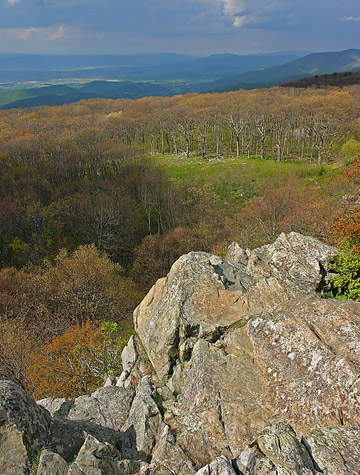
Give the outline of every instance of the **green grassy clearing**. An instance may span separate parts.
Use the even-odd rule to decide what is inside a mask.
[[[268,187],[275,188],[285,183],[292,178],[307,184],[321,183],[327,177],[342,168],[342,163],[319,166],[313,163],[299,161],[290,161],[278,163],[272,160],[262,160],[258,158],[247,158],[247,156],[233,157],[229,156],[219,159],[204,159],[194,156],[187,158],[182,155],[166,155],[154,155],[153,160],[167,171],[172,179],[178,183],[189,182],[198,185],[210,184],[218,197],[225,207],[240,205],[256,194],[261,194],[261,190]]]

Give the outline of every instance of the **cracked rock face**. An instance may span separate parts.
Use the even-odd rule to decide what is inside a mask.
[[[219,338],[224,330],[234,322],[246,319],[293,297],[299,293],[300,288],[295,285],[285,285],[278,279],[280,272],[276,266],[281,266],[280,262],[271,263],[266,252],[271,253],[268,249],[260,248],[259,255],[254,256],[251,254],[247,266],[232,264],[218,257],[206,253],[192,252],[181,257],[172,267],[167,277],[159,280],[134,312],[134,321],[135,329],[160,379],[167,377],[172,373],[178,358],[178,348],[184,341],[195,341],[202,338],[213,343]],[[319,262],[317,264],[317,269],[313,269],[314,262],[312,260],[307,269],[309,275],[314,274],[312,281],[321,281]],[[331,254],[332,248],[322,245]],[[272,265],[276,271],[272,274],[269,269]],[[322,255],[325,267],[326,257]],[[252,268],[256,269],[253,277]],[[284,262],[285,267],[289,264]]]
[[[246,261],[241,257],[238,262],[233,261],[239,253],[230,253],[232,260],[228,262],[216,256],[204,253],[192,252],[181,257],[172,267],[167,277],[159,280],[134,312],[134,321],[135,329],[160,379],[171,374],[178,357],[178,348],[184,341],[202,338],[212,342],[216,341],[224,330],[234,322],[247,319],[304,293],[312,293],[325,284],[330,257],[336,252],[335,248],[328,246],[313,238],[300,235],[295,232],[288,235],[282,234],[274,243],[246,253]]]
[[[315,475],[321,473],[328,475],[355,475],[360,473],[359,441],[360,431],[343,426],[324,428],[310,432],[300,440],[291,426],[285,423],[277,423],[265,428],[264,432],[251,445],[246,447],[237,459],[229,460],[226,456],[219,457],[198,471],[196,475],[214,474],[249,475]]]
[[[336,427],[326,427],[315,430],[303,437],[303,442],[308,449],[311,455],[316,462],[318,470],[327,475],[334,474],[338,475],[355,474],[360,473],[360,431],[346,426],[340,426]]]
[[[207,459],[215,456],[220,448],[222,453],[230,457],[238,456],[238,447],[259,434],[265,426],[275,421],[287,420],[298,432],[303,433],[320,426],[343,424],[360,427],[359,368],[360,330],[360,309],[358,303],[329,301],[312,297],[306,299],[294,300],[268,312],[252,318],[245,326],[226,333],[214,344],[201,339],[194,345],[191,359],[182,370],[181,383],[177,384],[178,398],[173,410],[177,422],[183,429],[177,440],[200,465]]]
[[[247,330],[254,349],[254,360],[266,375],[267,383],[271,389],[268,393],[274,408],[273,419],[285,418],[298,431],[307,431],[312,428],[324,425],[350,424],[358,427],[360,423],[359,409],[360,405],[360,307],[356,302],[340,302],[310,297],[306,299],[297,299],[253,319],[249,323]]]

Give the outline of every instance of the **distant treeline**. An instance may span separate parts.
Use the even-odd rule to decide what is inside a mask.
[[[338,87],[342,87],[360,84],[360,71],[347,71],[343,72],[335,72],[331,74],[317,75],[300,79],[286,83],[281,86],[285,87],[306,88],[321,88],[329,86]]]

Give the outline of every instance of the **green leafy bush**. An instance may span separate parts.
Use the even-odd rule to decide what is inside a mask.
[[[359,247],[355,245],[353,240],[349,238],[345,238],[342,242],[339,248],[339,253],[335,256],[331,265],[331,270],[336,274],[330,278],[332,289],[332,295],[328,295],[329,297],[334,298],[347,297],[345,298],[340,298],[343,300],[349,299],[357,301],[360,301],[360,256]]]
[[[343,156],[348,159],[352,159],[359,155],[360,153],[360,142],[359,142],[353,138],[351,138],[341,147],[341,151]]]

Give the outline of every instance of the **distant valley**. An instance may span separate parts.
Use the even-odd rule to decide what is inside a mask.
[[[0,54],[0,83],[9,83],[31,81],[47,81],[76,79],[84,81],[94,79],[103,80],[160,81],[183,80],[192,81],[215,80],[226,75],[234,75],[282,64],[292,61],[302,56],[302,52],[294,53],[262,54],[251,55],[217,54],[206,57],[196,57],[187,55],[170,53],[166,54],[107,55],[78,55],[70,56],[50,55]]]
[[[352,49],[346,51],[304,54],[300,52],[248,55],[220,54],[197,58],[187,55],[169,54],[118,55],[86,56],[28,55],[0,54],[0,108],[4,109],[66,104],[84,99],[99,98],[130,98],[134,99],[146,96],[169,96],[191,92],[202,93],[220,92],[241,89],[251,89],[275,86],[305,78],[348,71],[355,72],[347,81],[352,84],[359,82],[359,76],[356,72],[360,67],[360,50]],[[306,82],[294,87],[308,87]]]

